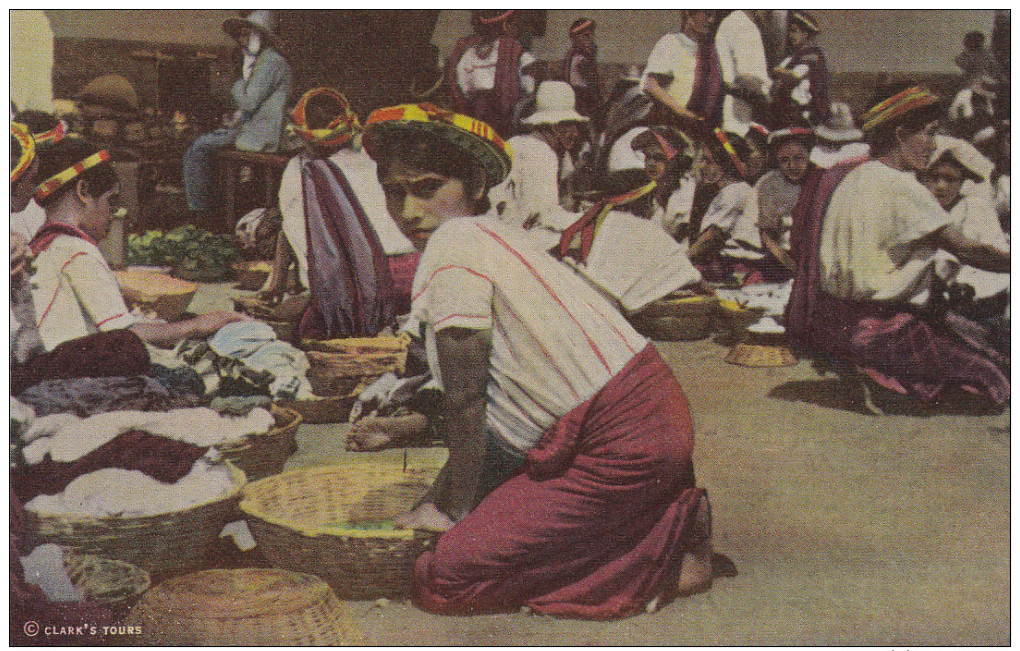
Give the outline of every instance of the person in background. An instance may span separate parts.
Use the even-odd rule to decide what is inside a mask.
[[[933,293],[940,250],[955,256],[961,263],[992,272],[1009,272],[1010,254],[966,237],[928,190],[916,180],[915,173],[928,167],[935,145],[934,135],[945,108],[941,99],[922,86],[901,84],[881,87],[862,121],[875,158],[850,160],[827,171],[809,194],[806,187],[796,208],[795,221],[804,226],[797,274],[785,315],[785,328],[793,346],[840,361],[856,370],[866,390],[874,396],[888,394],[932,405],[958,391],[983,397],[989,405],[1004,405],[1009,398],[1008,360],[996,351],[978,324],[948,310],[927,308]]]
[[[633,150],[642,154],[644,158],[644,169],[648,177],[656,182],[651,219],[662,227],[664,231],[685,246],[690,245],[690,213],[697,181],[692,164],[696,153],[692,144],[680,131],[661,126],[655,126],[649,128],[634,138],[631,144]]]
[[[523,97],[535,92],[535,66],[537,61],[512,34],[509,26],[515,10],[472,10],[473,34],[458,40],[446,63],[446,87],[453,110],[477,118],[489,124],[505,137],[512,135],[512,119],[515,108]]]
[[[50,146],[63,139],[67,133],[67,126],[51,114],[42,111],[32,110],[26,110],[16,114],[13,121],[27,127],[31,134],[37,152],[41,152]],[[12,208],[11,223],[12,231],[18,233],[26,242],[32,239],[45,220],[45,212],[33,199],[22,209],[15,212]]]
[[[12,365],[24,363],[32,356],[42,351],[42,345],[35,322],[35,314],[28,277],[28,267],[32,260],[27,238],[12,228],[10,238],[10,273],[11,289],[10,312],[10,360]],[[31,200],[37,181],[39,163],[33,138],[29,129],[23,124],[12,122],[10,126],[10,208],[12,213],[24,210]]]
[[[52,372],[64,377],[147,374],[151,365],[146,345],[170,346],[186,338],[208,336],[226,324],[246,318],[231,311],[213,312],[174,323],[140,321],[127,309],[116,278],[96,245],[107,235],[118,200],[119,184],[108,153],[82,140],[67,138],[47,149],[40,163],[39,176],[42,180],[35,192],[35,199],[46,211],[46,221],[30,243],[33,261],[31,292],[36,324],[44,352],[12,371],[12,386],[27,387]]]
[[[776,82],[772,88],[772,127],[779,128],[792,125],[801,126],[824,124],[830,116],[829,77],[826,59],[816,40],[821,28],[810,13],[802,10],[794,10],[789,13],[789,42],[790,54],[773,71]]]
[[[595,21],[582,17],[574,21],[569,30],[571,47],[564,60],[563,78],[574,89],[578,112],[590,119],[596,132],[601,131],[603,107],[602,103],[603,91],[598,68],[597,49],[594,34],[597,25]]]
[[[793,127],[775,131],[770,134],[769,143],[778,168],[767,172],[754,186],[754,195],[749,207],[754,215],[766,256],[766,266],[771,272],[767,280],[778,282],[788,280],[796,271],[796,261],[791,252],[791,232],[793,225],[792,211],[799,198],[802,186],[813,167],[809,159],[814,137],[813,130],[803,127]]]
[[[212,223],[216,182],[212,168],[212,159],[217,149],[233,145],[238,151],[274,152],[278,149],[285,120],[285,107],[292,88],[292,75],[290,66],[278,50],[278,42],[275,32],[276,20],[271,10],[252,11],[246,18],[231,17],[224,21],[223,28],[235,41],[243,53],[242,76],[235,81],[230,91],[230,97],[234,110],[224,121],[222,127],[199,136],[188,149],[183,158],[183,179],[188,206],[198,223]]]
[[[576,148],[582,137],[582,129],[590,120],[575,110],[575,98],[573,90],[565,81],[545,81],[540,85],[536,98],[536,111],[521,122],[534,128],[531,133],[512,137],[507,141],[513,153],[512,169],[506,180],[490,192],[490,200],[503,220],[513,225],[533,230],[538,237],[546,234],[542,231],[549,230],[559,233],[580,216],[563,205],[571,206],[572,199],[566,196],[560,183],[561,173],[571,150]],[[549,234],[545,239],[550,247],[558,239],[558,235]]]
[[[699,139],[721,123],[723,114],[724,86],[719,57],[713,39],[717,11],[713,10],[681,10],[681,32],[666,34],[659,39],[650,54],[641,78],[641,90],[658,104],[660,117],[654,122],[675,125],[694,139]]]
[[[394,317],[410,310],[410,291],[417,255],[411,242],[402,235],[386,209],[385,198],[376,178],[376,164],[360,147],[361,125],[342,93],[332,88],[320,87],[306,92],[292,113],[292,128],[305,144],[305,151],[291,159],[284,171],[278,196],[283,221],[273,269],[262,290],[262,298],[271,302],[282,299],[292,261],[296,261],[300,282],[310,290],[310,299],[297,328],[299,337],[318,339],[373,336],[392,323]]]
[[[376,162],[391,214],[411,240],[424,244],[408,330],[424,333],[430,369],[443,388],[440,428],[450,452],[446,465],[419,504],[396,522],[401,527],[442,532],[435,545],[416,559],[413,575],[413,599],[422,609],[443,614],[478,614],[529,609],[545,615],[605,619],[654,610],[667,599],[708,588],[711,582],[711,516],[706,492],[695,485],[692,461],[693,431],[686,400],[672,373],[651,344],[635,332],[618,311],[520,229],[485,215],[487,191],[510,171],[507,148],[494,129],[465,115],[437,113],[416,104],[375,111],[366,122],[366,143]]]
[[[983,76],[988,75],[994,78],[998,76],[999,68],[994,56],[985,47],[986,35],[978,31],[969,31],[963,39],[964,50],[954,58],[954,62],[962,72],[959,86],[963,88],[971,86]]]
[[[990,201],[990,188],[986,185],[994,165],[966,141],[940,135],[936,137],[936,146],[931,165],[918,173],[919,180],[932,192],[941,207],[949,213],[950,224],[961,231],[964,236],[976,242],[990,246],[1009,254],[1009,241],[1002,229],[995,211]],[[1008,356],[1008,330],[1001,328],[1009,298],[1010,274],[990,272],[968,266],[961,267],[954,261],[948,261],[939,272],[939,277],[947,281],[949,304],[952,309],[980,323],[988,323],[993,331],[1006,335],[999,348]],[[969,193],[964,191],[966,181],[970,181]]]
[[[752,185],[757,182],[766,171],[769,166],[769,139],[770,133],[768,129],[759,123],[751,122],[744,138],[749,148],[749,152],[746,162],[746,181]]]
[[[722,78],[726,88],[726,96],[723,103],[721,129],[744,137],[752,121],[764,121],[766,103],[772,86],[761,33],[749,10],[731,10],[722,18],[714,37],[715,45],[719,59]]]
[[[764,257],[758,232],[754,224],[749,206],[753,194],[751,186],[746,182],[747,171],[746,160],[750,150],[745,140],[738,135],[717,130],[701,150],[701,158],[697,165],[699,169],[699,188],[696,192],[695,209],[692,213],[692,227],[696,225],[698,229],[687,255],[708,282],[723,282],[735,277],[742,284],[762,281],[754,268]]]

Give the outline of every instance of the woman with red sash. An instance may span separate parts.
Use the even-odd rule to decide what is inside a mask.
[[[443,532],[434,549],[420,556],[414,570],[414,598],[422,608],[447,615],[517,610],[523,606],[548,615],[604,619],[636,614],[681,594],[706,589],[711,581],[710,516],[706,493],[695,485],[692,462],[693,430],[687,402],[672,373],[652,345],[633,330],[618,312],[567,267],[541,250],[524,230],[484,215],[487,189],[505,178],[511,163],[503,142],[490,126],[468,117],[414,104],[377,110],[367,120],[367,147],[376,160],[391,215],[423,254],[415,277],[410,330],[424,334],[430,369],[443,388],[439,425],[450,450],[449,461],[423,500],[397,523],[401,526]]]
[[[925,168],[935,147],[934,134],[941,111],[941,100],[922,86],[887,88],[863,119],[874,157],[850,160],[808,178],[794,211],[792,246],[800,261],[786,315],[786,328],[792,342],[805,350],[825,354],[855,366],[868,381],[895,394],[912,396],[930,405],[956,389],[979,395],[1000,406],[1010,399],[1009,362],[987,344],[987,333],[957,314],[931,309],[938,250],[948,251],[963,263],[989,271],[1009,271],[1009,254],[966,238],[933,197],[915,178],[914,172]]]

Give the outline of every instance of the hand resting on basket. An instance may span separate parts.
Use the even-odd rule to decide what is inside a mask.
[[[431,502],[424,502],[406,514],[396,519],[395,526],[402,529],[414,529],[440,533],[447,531],[455,525],[454,521],[446,514],[441,511]]]
[[[372,416],[360,419],[351,425],[346,441],[346,449],[350,451],[374,451],[404,445],[415,445],[426,435],[428,428],[427,416],[416,412],[401,416],[381,417]]]

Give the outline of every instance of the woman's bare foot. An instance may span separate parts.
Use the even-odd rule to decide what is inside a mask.
[[[396,519],[395,524],[398,529],[414,529],[442,533],[452,528],[455,524],[451,518],[441,511],[432,502],[425,502],[408,513]]]
[[[678,582],[678,596],[685,596],[707,591],[712,584],[711,508],[707,496],[703,496],[699,504],[698,511],[695,517],[695,526],[692,535],[695,541],[694,546],[685,553],[682,560],[681,570]]]
[[[422,437],[426,433],[428,426],[427,416],[416,412],[405,416],[389,417],[370,417],[364,418],[352,424],[346,442],[346,449],[350,451],[375,451],[397,446],[410,442]]]

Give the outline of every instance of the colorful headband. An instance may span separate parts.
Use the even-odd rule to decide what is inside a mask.
[[[38,203],[91,168],[110,160],[110,155],[108,151],[102,150],[94,154],[51,177],[37,186],[34,197]]]
[[[486,123],[466,115],[455,113],[427,103],[423,104],[407,104],[378,109],[370,114],[365,124],[370,154],[374,133],[400,131],[414,133],[428,132],[450,143],[465,152],[482,165],[486,172],[491,187],[501,182],[509,173],[511,161],[511,150],[494,129]]]
[[[663,152],[668,160],[672,160],[679,153],[677,149],[670,144],[663,136],[653,129],[649,129],[652,135],[658,143]]]
[[[10,182],[12,185],[21,178],[24,173],[32,164],[36,157],[35,142],[27,127],[21,123],[11,122],[10,127],[11,134],[18,142],[21,149],[21,153],[17,163],[10,173]]]
[[[49,146],[61,141],[66,134],[67,127],[63,121],[58,121],[57,125],[47,131],[37,134],[33,134],[33,138],[37,144]]]
[[[308,91],[299,100],[292,113],[292,123],[289,128],[308,143],[326,147],[336,147],[347,143],[355,134],[361,130],[361,125],[355,113],[350,109],[348,101],[343,94],[334,89],[326,87],[319,87]],[[321,95],[332,97],[338,101],[343,112],[324,128],[318,129],[311,129],[307,127],[306,119],[306,108],[308,103],[312,98]]]
[[[741,160],[734,147],[723,130],[719,128],[715,128],[713,132],[741,177],[746,179],[747,175],[746,167]]]
[[[813,18],[805,12],[800,10],[793,10],[790,15],[790,19],[792,22],[796,22],[802,25],[814,34],[820,32],[820,28]]]
[[[593,20],[585,18],[581,22],[576,25],[571,27],[569,31],[571,35],[576,35],[581,33],[590,28],[594,28],[597,24]]]
[[[485,25],[490,25],[502,22],[510,18],[516,11],[512,9],[506,11],[503,13],[490,18],[485,18],[477,17],[476,19],[478,23]]]
[[[770,130],[763,125],[756,122],[750,122],[749,125],[749,129],[757,132],[767,140],[770,135]]]
[[[873,107],[865,113],[862,119],[862,129],[866,132],[872,131],[878,127],[910,112],[936,104],[940,101],[939,97],[922,86],[914,86],[892,96]]]

